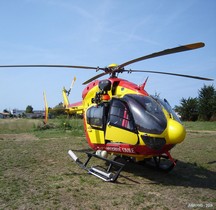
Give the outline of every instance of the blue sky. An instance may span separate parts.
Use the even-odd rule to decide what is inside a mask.
[[[104,67],[112,63],[120,64],[129,60],[148,54],[181,45],[197,42],[203,42],[207,45],[201,49],[155,58],[133,64],[127,68],[137,69],[174,72],[175,73],[196,75],[216,79],[216,0],[183,0],[179,1],[167,0],[138,0],[134,1],[116,0],[93,0],[89,1],[61,0],[11,0],[1,2],[0,11],[0,65],[13,64],[56,64],[97,66]],[[34,109],[43,109],[43,90],[47,95],[48,104],[51,108],[62,101],[61,91],[63,86],[69,88],[74,75],[77,79],[69,99],[71,103],[81,100],[81,94],[84,87],[81,83],[98,73],[91,70],[71,69],[29,68],[1,69],[0,71],[0,110],[17,108],[25,109],[27,105],[32,105]],[[140,73],[134,73],[129,75],[123,74],[119,76],[140,85],[148,75],[150,77],[145,89],[151,94],[159,93],[162,98],[166,98],[172,106],[179,104],[182,98],[197,97],[199,89],[205,85],[216,85],[215,81],[211,82],[170,76]]]

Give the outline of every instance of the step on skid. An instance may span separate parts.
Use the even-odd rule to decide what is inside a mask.
[[[97,155],[94,153],[86,152],[87,156],[87,160],[84,163],[81,161],[79,159],[72,150],[69,150],[68,153],[71,158],[75,161],[75,163],[85,170],[89,173],[105,181],[110,182],[115,182],[119,176],[120,172],[121,172],[125,165],[125,164],[117,162],[118,161],[110,160],[108,159]],[[87,165],[92,157],[100,159],[108,163],[108,165],[107,169],[106,169],[96,166],[87,167]]]

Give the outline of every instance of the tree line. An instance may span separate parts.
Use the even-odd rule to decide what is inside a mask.
[[[179,106],[175,106],[174,109],[181,117],[181,120],[186,121],[195,121],[199,120],[204,121],[216,121],[216,90],[213,85],[208,86],[204,85],[199,91],[198,89],[198,97],[193,98],[191,97],[187,98],[182,98]]]

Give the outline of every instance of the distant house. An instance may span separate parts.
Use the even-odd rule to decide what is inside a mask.
[[[44,116],[45,115],[43,110],[34,110],[33,113],[26,113],[25,110],[23,110],[13,109],[13,113],[12,111],[14,117],[25,117],[29,119],[32,119],[43,118]]]
[[[8,117],[10,117],[10,113],[4,112],[0,112],[0,119],[10,118]]]
[[[25,113],[25,114],[27,118],[32,119],[43,118],[44,116],[44,111],[39,110],[35,110],[35,111],[32,112],[34,113]]]
[[[25,112],[25,110],[23,110],[13,109],[12,113],[14,117],[22,117]]]

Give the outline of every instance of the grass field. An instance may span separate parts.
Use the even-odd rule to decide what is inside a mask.
[[[81,159],[85,159],[85,153],[89,148],[84,136],[82,129],[82,121],[77,119],[70,121],[66,120],[53,120],[50,125],[51,129],[44,129],[40,120],[26,120],[21,119],[17,120],[0,120],[0,148],[1,154],[0,158],[1,162],[0,167],[0,209],[165,209],[216,209],[216,122],[184,122],[188,131],[186,139],[183,143],[175,147],[172,151],[172,156],[178,160],[177,165],[172,172],[166,174],[135,164],[128,164],[120,176],[116,183],[108,183],[88,174],[77,166],[70,158],[66,152],[71,148]]]

